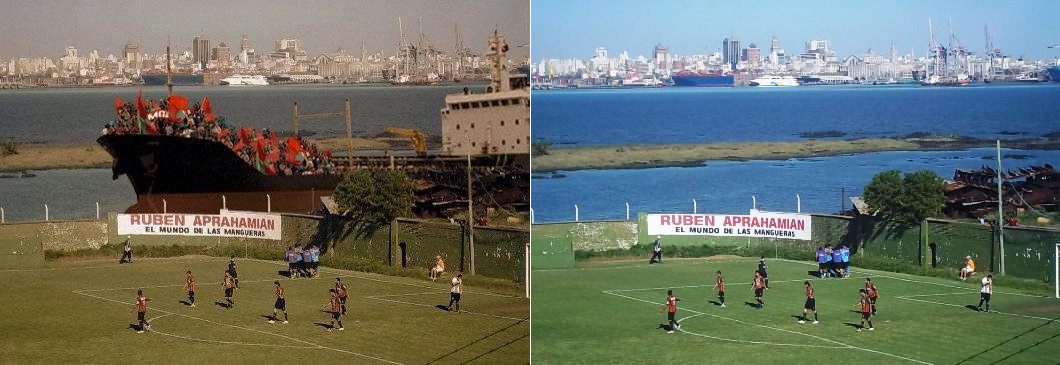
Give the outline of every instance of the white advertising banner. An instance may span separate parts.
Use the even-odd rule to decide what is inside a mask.
[[[197,214],[117,214],[118,235],[171,235],[194,236],[234,237],[281,240],[281,216],[274,214],[236,213],[229,213],[221,215]]]
[[[647,214],[647,225],[648,235],[698,235],[721,236],[757,237],[796,239],[801,240],[811,240],[811,215],[802,214],[759,212],[749,215],[689,214]]]

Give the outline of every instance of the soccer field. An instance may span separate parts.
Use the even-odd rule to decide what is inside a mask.
[[[1022,293],[995,285],[990,313],[976,312],[980,275],[968,282],[855,269],[849,279],[815,278],[816,264],[768,259],[770,287],[764,294],[764,308],[756,310],[750,285],[758,259],[734,257],[692,259],[671,259],[660,265],[650,265],[644,260],[585,263],[574,269],[539,270],[533,271],[533,362],[543,364],[572,363],[698,363],[802,364],[817,363],[928,364],[1057,364],[1060,360],[1060,300],[1036,294]],[[880,292],[874,331],[854,332],[862,317],[854,310],[866,277],[870,277]],[[820,324],[797,323],[805,301],[804,284],[807,279],[814,285]],[[660,310],[670,288],[679,299],[677,316],[682,328],[671,335],[665,331],[666,315]],[[725,308],[718,307],[714,281],[716,270],[723,271],[727,283]]]
[[[499,293],[465,285],[460,314],[447,312],[437,306],[448,304],[448,283],[321,268],[322,276],[314,279],[289,279],[279,274],[287,266],[277,262],[237,260],[240,287],[234,295],[235,306],[229,310],[215,303],[224,297],[220,284],[228,259],[204,257],[186,257],[169,259],[147,259],[120,266],[116,259],[103,262],[54,263],[47,269],[0,270],[0,291],[3,295],[0,318],[0,363],[297,363],[385,363],[390,364],[525,363],[529,353],[528,300],[515,293]],[[322,310],[337,276],[350,286],[343,331],[325,332],[332,318]],[[290,324],[268,324],[275,299],[272,282],[277,279],[285,286]],[[137,322],[133,305],[139,287],[150,300],[147,317],[152,325],[151,330],[139,335],[131,326]],[[185,306],[184,271],[192,270],[198,283],[195,308]]]

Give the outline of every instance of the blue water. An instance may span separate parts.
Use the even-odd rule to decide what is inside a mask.
[[[963,151],[919,152],[883,152],[843,156],[767,161],[762,160],[741,162],[726,161],[708,162],[699,167],[682,167],[627,170],[588,170],[563,172],[564,178],[545,178],[551,174],[534,174],[531,199],[535,222],[574,221],[574,204],[578,205],[580,220],[625,219],[625,203],[629,202],[633,217],[638,212],[692,212],[694,198],[700,212],[746,214],[752,207],[752,196],[756,197],[758,209],[781,211],[797,211],[796,194],[801,197],[802,212],[832,213],[852,207],[848,199],[840,200],[841,192],[846,198],[859,195],[875,173],[891,169],[910,172],[928,168],[946,179],[952,178],[955,168],[976,169],[984,165],[995,166],[994,160],[983,158],[994,154],[996,150],[979,148]],[[1024,151],[1003,149],[1002,153],[1008,155],[1028,155],[1026,159],[1004,158],[1004,169],[1010,169],[1045,163],[1060,165],[1060,151]]]
[[[928,132],[1005,139],[1020,136],[1000,135],[1001,131],[1019,131],[1035,137],[1060,129],[1060,82],[1038,85],[997,85],[951,88],[929,88],[917,86],[834,86],[779,88],[682,88],[534,91],[533,96],[533,138],[547,140],[559,145],[596,145],[652,143],[695,143],[729,141],[776,141],[799,140],[799,132],[833,130],[848,133],[844,138],[858,137],[901,136],[916,132]]]

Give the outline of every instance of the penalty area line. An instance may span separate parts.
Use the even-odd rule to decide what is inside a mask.
[[[391,364],[400,365],[405,364],[381,358],[355,352],[326,346],[292,337],[284,335],[226,323],[218,322],[212,320],[164,310],[156,308],[152,310],[160,312],[205,322],[249,331],[279,337],[304,344],[321,349],[325,349],[348,354]],[[84,296],[120,304],[129,306],[133,305],[130,303],[86,293],[75,290],[73,293]]]
[[[368,296],[363,298],[409,305],[436,308],[438,308],[434,305],[411,302],[408,302],[390,299],[386,299],[381,296]],[[529,318],[519,318],[497,315],[467,311],[463,310],[459,313],[465,313],[474,315],[504,319],[523,322]],[[433,292],[429,293],[417,293],[422,295],[431,294],[443,294],[440,292]]]
[[[992,313],[1026,318],[1033,319],[1042,320],[1048,322],[1060,322],[1060,320],[1056,319],[1026,315],[1021,314],[1004,312],[998,311],[991,311],[986,313]],[[914,301],[932,304],[940,305],[963,308],[967,308],[966,306],[962,305],[932,301],[912,298],[911,296],[900,296],[896,299],[901,299],[905,300]],[[959,293],[962,294],[971,294],[971,292],[967,293]]]
[[[694,310],[685,308],[685,310],[693,313],[697,313],[731,321],[763,328],[772,329],[778,331],[815,338],[822,341],[831,343],[850,348],[892,357],[926,365],[935,365],[928,362],[876,350],[869,349],[851,345],[815,335],[754,323],[744,321],[733,318],[723,316]],[[615,293],[603,291],[603,293],[655,305],[662,305],[662,303],[658,303],[643,299]]]
[[[773,345],[776,346],[802,347],[815,348],[836,348],[832,346],[815,345],[780,343],[762,341],[744,340],[734,339],[709,335],[687,331],[680,327],[679,326],[678,331],[691,335],[701,337],[713,339],[722,341],[749,344]],[[678,323],[688,319],[703,315],[703,313],[700,313],[677,320]]]

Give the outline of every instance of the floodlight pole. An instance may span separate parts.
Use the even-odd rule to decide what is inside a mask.
[[[797,212],[800,213],[801,213],[801,198],[799,194],[796,194],[797,204]]]
[[[628,202],[625,203],[626,209],[626,219],[627,221],[630,220],[630,207]]]
[[[1003,218],[1004,212],[1003,213],[1002,186],[1002,166],[1000,144],[1000,140],[997,140],[996,148],[997,152],[997,179],[998,201],[998,222],[999,238],[1000,260],[1000,273],[1003,277],[1005,274],[1005,261],[1004,238],[1003,230],[1004,222]]]
[[[574,206],[575,220],[575,222],[578,222],[579,220],[579,211],[578,206],[576,203]]]
[[[696,214],[697,212],[697,203],[696,199],[692,199],[693,205],[693,214]]]

